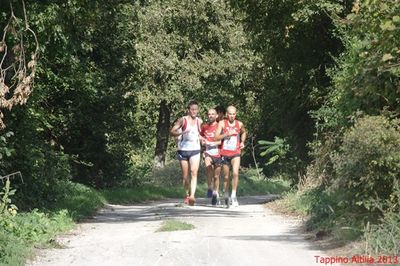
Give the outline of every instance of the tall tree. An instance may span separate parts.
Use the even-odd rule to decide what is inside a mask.
[[[170,1],[149,1],[141,6],[138,15],[140,30],[137,46],[138,56],[141,61],[141,74],[140,89],[135,94],[139,107],[138,122],[145,124],[143,134],[149,134],[156,135],[155,166],[162,167],[165,163],[165,155],[168,145],[168,129],[170,125],[170,115],[182,109],[188,100],[196,98],[206,103],[230,102],[241,89],[242,82],[251,66],[251,53],[246,47],[247,41],[240,23],[235,17],[226,1],[188,1],[168,0]],[[157,123],[157,128],[153,127]]]
[[[127,76],[135,76],[135,56],[134,38],[129,27],[131,22],[135,23],[135,14],[130,8],[129,1],[32,1],[26,0],[27,15],[31,22],[31,26],[38,35],[40,46],[40,59],[37,66],[35,89],[26,107],[11,115],[9,129],[15,133],[9,144],[15,152],[12,158],[12,167],[22,172],[27,182],[21,188],[28,196],[43,190],[46,195],[57,180],[72,178],[76,181],[99,186],[106,186],[118,184],[129,178],[132,164],[129,156],[134,143],[138,141],[131,112],[134,108],[134,101],[124,96],[130,87]],[[34,183],[36,188],[31,188]]]
[[[326,70],[335,63],[332,57],[341,51],[341,42],[335,35],[335,28],[332,19],[329,15],[331,11],[341,9],[341,2],[327,0],[315,1],[299,1],[289,0],[281,1],[273,0],[251,1],[242,1],[231,1],[234,6],[245,15],[246,31],[252,40],[252,47],[261,58],[260,63],[255,66],[252,80],[249,85],[256,95],[262,114],[259,118],[257,133],[259,137],[271,139],[275,136],[288,138],[290,144],[294,149],[295,155],[304,160],[308,160],[306,143],[312,139],[314,131],[314,122],[309,113],[313,110],[317,110],[324,102],[329,91],[331,81]]]

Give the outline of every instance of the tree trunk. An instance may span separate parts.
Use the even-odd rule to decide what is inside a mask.
[[[166,154],[169,138],[170,116],[171,112],[171,108],[169,104],[164,100],[160,103],[159,112],[159,116],[157,124],[157,135],[155,151],[154,164],[154,168],[164,168],[165,164]]]

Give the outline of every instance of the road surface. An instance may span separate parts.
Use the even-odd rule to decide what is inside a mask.
[[[263,203],[271,199],[271,196],[239,197],[240,206],[236,208],[211,207],[206,199],[199,199],[197,205],[192,207],[181,204],[181,200],[166,200],[128,206],[110,205],[96,214],[92,219],[80,224],[70,233],[62,236],[57,240],[63,247],[58,249],[40,250],[34,261],[30,261],[26,264],[34,266],[41,265],[82,265],[86,266],[121,265],[225,265],[233,266],[255,265],[285,265],[308,266],[321,264],[316,261],[316,256],[325,256],[322,252],[316,249],[314,244],[306,240],[299,230],[300,222],[292,218],[285,217],[275,214],[265,207]],[[194,229],[185,231],[157,232],[163,221],[169,219],[179,220],[194,225]]]

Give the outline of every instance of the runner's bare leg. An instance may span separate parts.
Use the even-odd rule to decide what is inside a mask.
[[[232,191],[237,191],[237,189],[239,181],[239,174],[240,162],[241,158],[239,157],[235,157],[231,159],[232,171]]]
[[[191,176],[190,191],[190,197],[193,198],[195,197],[195,193],[197,185],[197,178],[200,161],[200,154],[190,157],[189,161],[190,167]]]
[[[182,173],[182,180],[183,186],[185,190],[187,195],[189,195],[190,188],[189,183],[189,162],[184,160],[179,160],[180,164]]]
[[[224,197],[226,195],[228,195],[229,198],[229,176],[230,172],[229,165],[224,164],[222,167],[223,171],[224,180],[223,181],[223,189],[225,193]]]
[[[215,192],[219,192],[219,179],[221,172],[221,166],[214,166],[214,180],[213,187]]]
[[[214,175],[214,171],[212,163],[212,158],[208,156],[206,156],[204,161],[205,161],[206,170],[206,174],[207,180],[208,189],[211,189],[211,185],[213,176]]]

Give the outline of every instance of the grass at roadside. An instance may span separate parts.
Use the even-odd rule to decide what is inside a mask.
[[[57,247],[57,243],[55,240],[55,236],[74,227],[74,222],[91,214],[103,205],[105,201],[101,194],[94,190],[83,185],[77,184],[70,182],[59,183],[63,192],[64,190],[64,197],[60,199],[55,203],[48,206],[48,209],[42,210],[35,209],[30,212],[23,212],[15,213],[5,212],[0,214],[0,265],[25,265],[25,260],[32,256],[35,248]]]
[[[268,207],[274,211],[285,215],[295,217],[305,222],[303,227],[306,238],[312,240],[311,244],[316,246],[317,249],[322,250],[329,256],[351,256],[355,254],[361,254],[361,245],[358,240],[362,236],[361,225],[357,226],[352,218],[353,212],[347,217],[343,214],[339,219],[339,214],[331,210],[332,206],[321,196],[320,204],[315,205],[315,197],[319,198],[318,193],[302,193],[294,190],[283,194],[281,199],[268,203]],[[337,220],[333,217],[337,215]]]
[[[238,195],[248,196],[249,195],[275,194],[280,195],[290,190],[290,182],[281,177],[271,178],[265,178],[265,176],[257,174],[256,169],[250,168],[246,168],[248,169],[243,169],[241,174],[239,178]]]
[[[159,232],[180,231],[183,230],[191,230],[195,228],[194,225],[184,222],[176,220],[166,220],[168,221],[164,221],[160,228],[156,231]]]
[[[327,236],[331,236],[335,241],[340,242],[352,241],[357,239],[362,235],[363,229],[363,224],[366,213],[359,208],[346,208],[345,196],[338,194],[328,194],[318,189],[314,189],[304,192],[292,191],[283,195],[283,198],[271,204],[274,209],[289,215],[299,216],[306,220],[306,231],[313,232]]]
[[[127,204],[137,202],[142,202],[148,200],[154,200],[166,198],[180,198],[183,194],[182,189],[175,187],[162,187],[156,186],[146,185],[141,187],[135,188],[115,188],[101,191],[101,193],[108,203],[117,204]]]
[[[107,202],[104,196],[96,190],[87,186],[81,184],[69,182],[66,184],[64,184],[64,197],[57,202],[49,206],[50,211],[55,212],[53,211],[67,210],[72,219],[76,221],[89,216],[104,205]]]
[[[382,214],[377,211],[369,211],[358,206],[351,206],[348,200],[352,196],[342,191],[331,193],[318,188],[301,191],[293,191],[284,194],[282,199],[276,201],[268,204],[272,209],[278,212],[296,216],[300,216],[306,221],[305,228],[309,234],[314,235],[314,239],[319,241],[319,248],[324,248],[327,253],[334,256],[352,256],[356,254],[362,254],[371,255],[376,257],[383,254],[390,256],[397,256],[400,251],[400,239],[399,235],[400,231],[400,213],[389,211]]]

